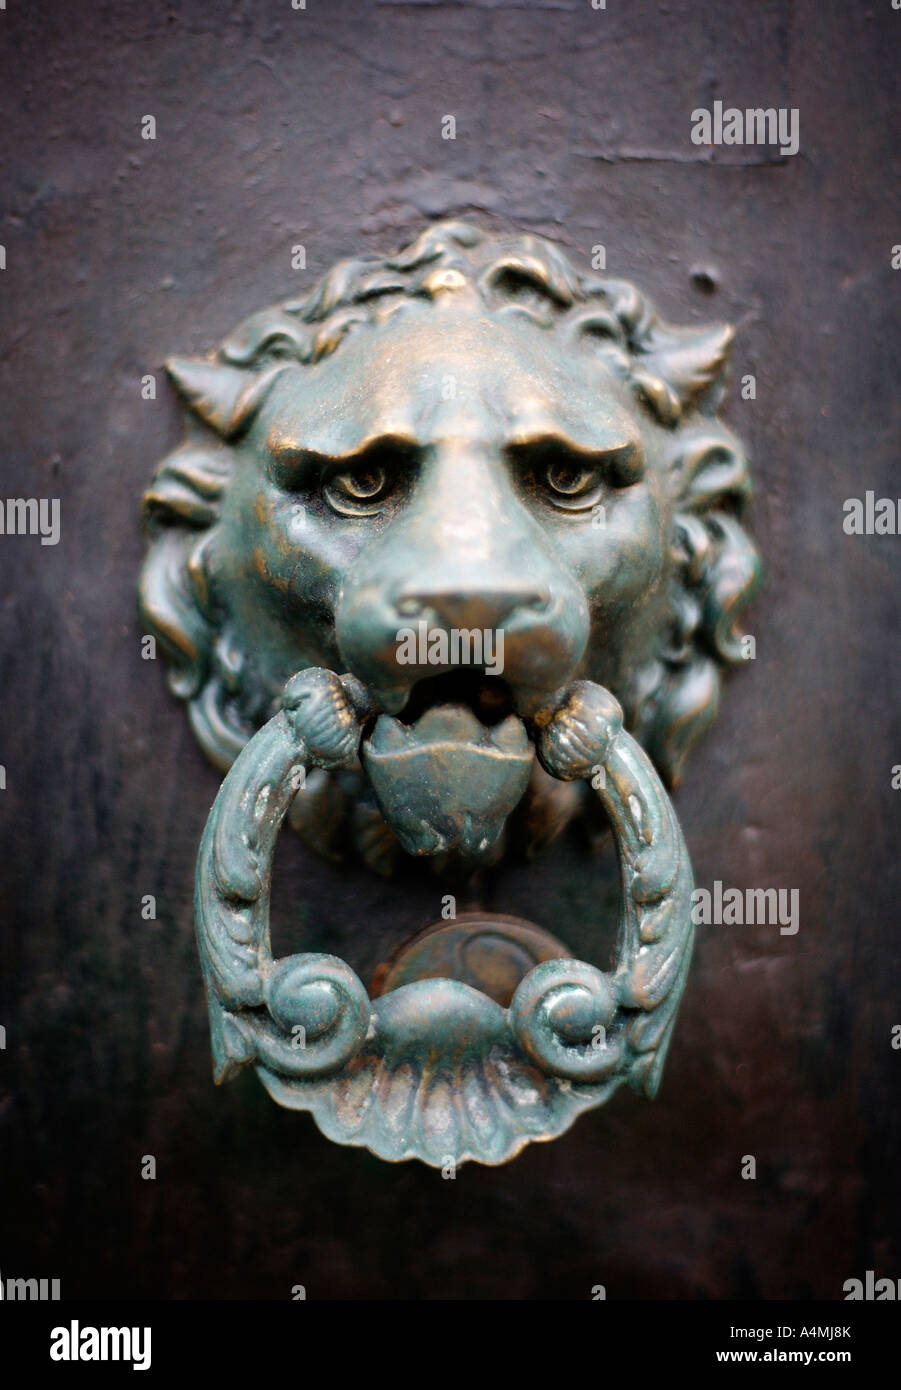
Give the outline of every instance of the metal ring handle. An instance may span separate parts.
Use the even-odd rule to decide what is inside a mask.
[[[656,1093],[689,962],[693,939],[690,862],[674,810],[649,758],[622,726],[621,709],[610,693],[591,682],[576,682],[536,736],[538,755],[552,776],[591,781],[607,811],[619,855],[623,892],[615,969],[608,974],[585,962],[563,959],[540,963],[521,981],[508,1010],[459,980],[429,979],[402,986],[373,1001],[349,965],[331,955],[301,954],[273,960],[268,927],[271,875],[276,838],[291,800],[311,767],[336,768],[353,762],[368,708],[359,681],[317,668],[296,674],[285,688],[281,710],[246,744],[220,787],[205,829],[196,866],[195,923],[210,1008],[215,1080],[223,1081],[250,1064],[279,1104],[311,1112],[322,1132],[339,1143],[365,1146],[386,1160],[417,1158],[439,1168],[469,1160],[490,1164],[506,1162],[528,1142],[558,1136],[582,1110],[601,1104],[624,1081],[649,1097]]]

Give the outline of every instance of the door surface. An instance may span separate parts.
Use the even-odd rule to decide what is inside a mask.
[[[898,534],[849,534],[847,501],[898,497],[901,269],[897,74],[901,17],[889,4],[587,2],[327,3],[12,4],[0,14],[0,241],[2,498],[59,499],[59,536],[0,535],[2,1074],[2,1272],[61,1278],[64,1296],[289,1299],[300,1284],[311,1299],[589,1299],[600,1284],[610,1298],[842,1298],[847,1279],[901,1275],[898,1210],[901,937]],[[455,1176],[328,1143],[308,1117],[277,1108],[250,1075],[212,1087],[207,1018],[192,926],[194,856],[219,781],[165,685],[161,661],[144,660],[134,592],[143,554],[139,500],[159,459],[181,438],[183,412],[162,371],[169,354],[207,353],[247,314],[298,292],[341,257],[395,249],[439,216],[549,235],[584,264],[602,246],[608,273],[636,281],[675,323],[727,320],[737,328],[725,418],[748,445],[756,491],[749,522],[766,576],[748,618],[755,659],[726,686],[718,723],[689,763],[675,800],[699,884],[797,891],[797,931],[774,924],[702,926],[662,1089],[652,1105],[625,1090],[553,1143],[533,1145],[505,1167],[464,1166]],[[283,835],[275,871],[276,938],[343,954],[366,979],[393,946],[439,915],[442,888],[420,867],[385,881],[354,861],[338,868]],[[610,877],[572,837],[504,874],[487,904],[580,940],[606,913]],[[716,103],[798,111],[799,148],[692,143],[692,112]]]

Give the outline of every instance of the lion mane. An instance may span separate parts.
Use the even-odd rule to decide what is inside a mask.
[[[738,621],[760,578],[759,559],[743,525],[751,488],[747,460],[736,437],[716,419],[733,331],[727,325],[675,328],[661,321],[646,297],[629,282],[579,272],[559,247],[535,235],[494,235],[462,221],[436,223],[396,256],[341,261],[305,296],[255,314],[224,341],[208,365],[176,359],[166,364],[176,386],[194,412],[187,441],[162,461],[143,500],[143,521],[149,544],[142,575],[140,611],[146,632],[154,636],[169,662],[169,688],[188,705],[193,731],[212,762],[225,771],[252,734],[278,707],[279,689],[267,689],[250,652],[239,649],[231,634],[227,605],[216,589],[214,537],[233,469],[232,444],[248,426],[277,376],[292,364],[312,365],[335,350],[361,325],[378,324],[439,292],[449,276],[465,276],[491,313],[521,314],[601,357],[672,437],[670,468],[676,504],[671,541],[674,560],[669,622],[654,656],[620,695],[630,729],[644,744],[669,786],[676,784],[687,753],[716,717],[723,671],[743,657]]]

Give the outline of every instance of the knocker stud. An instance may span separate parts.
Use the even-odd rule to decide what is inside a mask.
[[[623,729],[621,709],[607,691],[586,681],[573,685],[538,737],[538,755],[551,775],[569,780],[604,770],[602,798],[616,837],[624,887],[615,970],[609,975],[584,962],[557,958],[538,965],[520,982],[508,1011],[466,983],[442,978],[410,982],[372,1001],[350,966],[330,955],[301,954],[273,961],[269,938],[269,896],[275,840],[292,797],[298,768],[351,766],[363,728],[355,683],[316,668],[294,676],[285,689],[282,709],[248,742],[223,783],[204,833],[197,865],[195,919],[209,997],[216,1079],[221,1081],[250,1063],[279,1104],[312,1112],[323,1132],[339,1142],[364,1145],[385,1159],[419,1158],[437,1166],[468,1160],[503,1163],[531,1140],[560,1134],[580,1111],[603,1101],[624,1081],[650,1097],[655,1094],[691,950],[691,874],[687,853],[668,798],[646,755]]]
[[[742,523],[750,485],[742,446],[716,418],[732,331],[723,326],[681,329],[662,323],[634,285],[579,272],[560,248],[535,236],[492,236],[464,223],[438,223],[398,255],[339,264],[305,297],[253,316],[208,361],[173,360],[169,374],[191,409],[188,440],[162,463],[144,501],[149,547],[141,584],[141,613],[171,661],[171,689],[187,703],[195,737],[224,775],[196,859],[195,927],[207,994],[216,1081],[251,1066],[279,1105],[310,1112],[324,1135],[393,1161],[505,1163],[531,1141],[554,1138],[625,1083],[649,1099],[657,1092],[692,954],[692,871],[669,793],[693,744],[715,719],[723,669],[741,658],[736,623],[759,580],[758,559]],[[313,852],[355,858],[402,888],[411,857],[502,883],[505,864],[525,848],[534,856],[590,815],[607,821],[619,860],[620,902],[613,964],[578,959],[542,925],[487,911],[430,926],[385,958],[368,990],[349,963],[327,952],[272,956],[269,919],[273,853],[287,823]]]

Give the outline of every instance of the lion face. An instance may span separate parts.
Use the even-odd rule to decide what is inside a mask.
[[[526,320],[491,320],[473,304],[422,304],[398,322],[364,330],[314,374],[297,367],[280,378],[239,452],[236,477],[222,512],[218,574],[222,589],[236,596],[236,633],[248,648],[263,624],[276,638],[258,653],[272,684],[304,663],[351,671],[371,689],[380,707],[394,714],[404,708],[417,681],[451,673],[452,662],[433,661],[399,661],[399,633],[412,625],[503,635],[503,674],[516,710],[543,701],[573,676],[584,656],[594,679],[617,686],[649,630],[659,625],[672,507],[662,473],[659,431],[642,430],[638,410],[602,363],[587,364],[572,350],[559,353],[552,379],[547,376],[541,331]],[[656,602],[657,622],[640,618]]]
[[[610,689],[670,781],[690,743],[715,713],[721,663],[738,657],[734,620],[757,581],[757,560],[740,524],[748,487],[744,455],[712,412],[730,334],[723,328],[677,331],[662,325],[631,285],[579,276],[557,249],[534,238],[492,239],[463,224],[438,225],[394,260],[340,265],[307,300],[255,316],[207,363],[173,362],[169,370],[197,415],[193,438],[163,465],[145,502],[152,536],[142,593],[143,615],[174,661],[174,688],[191,702],[193,729],[215,761],[224,767],[273,709],[286,678],[308,665],[356,675],[368,692],[376,718],[362,756],[379,810],[345,782],[342,808],[326,775],[305,804],[310,829],[354,815],[370,847],[380,811],[408,850],[497,856],[512,807],[548,793],[532,758],[531,731],[568,681],[586,677]],[[404,821],[410,786],[436,779],[446,806],[417,831]],[[544,819],[553,834],[579,806],[574,787],[562,813]]]

